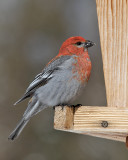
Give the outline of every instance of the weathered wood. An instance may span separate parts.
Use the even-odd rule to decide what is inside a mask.
[[[74,112],[73,114],[74,110],[73,112],[73,107],[69,107],[65,106],[65,107],[58,106],[55,108],[54,123],[54,128],[57,129],[72,129],[73,127],[73,121],[74,115],[73,117]]]
[[[123,107],[128,107],[128,1],[126,0],[96,0],[99,26],[100,38],[102,53],[103,63],[104,73],[106,88],[107,99],[108,107],[114,107],[112,106]]]
[[[67,131],[71,132],[84,134],[98,137],[110,139],[120,141],[125,142],[126,138],[126,137],[128,134],[128,109],[126,108],[108,107],[80,106],[82,107],[71,108],[66,106],[62,111],[62,108],[60,107],[56,107],[55,112],[55,121],[54,126],[55,124],[55,129]],[[104,122],[107,122],[107,125],[104,125]]]
[[[116,132],[117,133],[125,133],[127,136],[128,132],[128,109],[123,108],[105,107],[101,107],[81,106],[83,107],[76,108],[74,115],[74,130],[84,131],[88,131],[88,132],[92,131],[96,132],[112,133]]]

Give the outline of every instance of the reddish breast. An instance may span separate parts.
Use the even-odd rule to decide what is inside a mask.
[[[77,61],[74,63],[73,62],[74,67],[72,71],[73,73],[77,72],[78,74],[78,76],[73,78],[76,78],[83,83],[86,81],[86,83],[89,79],[91,71],[91,63],[89,55],[85,52],[85,54],[80,55],[76,57],[73,58]]]

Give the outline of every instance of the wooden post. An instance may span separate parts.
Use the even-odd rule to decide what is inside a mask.
[[[89,106],[85,106],[79,107],[75,109],[70,109],[67,106],[64,111],[59,109],[61,108],[56,106],[55,117],[55,124],[55,128],[61,130],[90,135],[98,137],[111,139],[119,141],[125,142],[126,138],[128,134],[128,0],[96,0],[99,28],[101,45],[102,53],[104,74],[107,98],[107,107]],[[58,114],[59,116],[59,122],[58,119]],[[128,137],[127,140],[128,142]]]
[[[128,1],[126,0],[96,0],[99,26],[100,38],[102,53],[104,74],[106,87],[107,101],[109,107],[127,107],[128,105]]]

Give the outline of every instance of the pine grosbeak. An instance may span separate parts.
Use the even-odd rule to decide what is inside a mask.
[[[18,100],[15,104],[15,105],[20,102],[29,97],[31,97],[31,98],[21,120],[18,124],[14,131],[10,134],[9,139],[13,140],[14,139],[19,136],[19,135],[23,129],[29,121],[31,117],[35,115],[42,110],[50,106],[56,106],[71,103],[79,94],[81,90],[82,90],[89,79],[91,70],[91,62],[88,53],[88,48],[94,45],[94,43],[90,41],[78,36],[79,37],[72,37],[68,39],[63,43],[61,47],[58,55],[48,63],[41,73],[37,75],[32,83],[30,84],[22,98]]]

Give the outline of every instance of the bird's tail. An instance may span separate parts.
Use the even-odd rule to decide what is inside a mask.
[[[23,115],[23,117],[14,130],[10,135],[8,138],[8,139],[13,140],[18,137],[24,128],[27,124],[31,117],[35,115],[43,109],[44,109],[45,106],[43,105],[41,109],[40,103],[37,99],[36,97],[33,97],[29,103],[27,108]]]
[[[29,120],[25,120],[23,117],[22,119],[18,124],[12,133],[9,135],[8,139],[13,140],[18,137],[24,128],[27,124]]]

